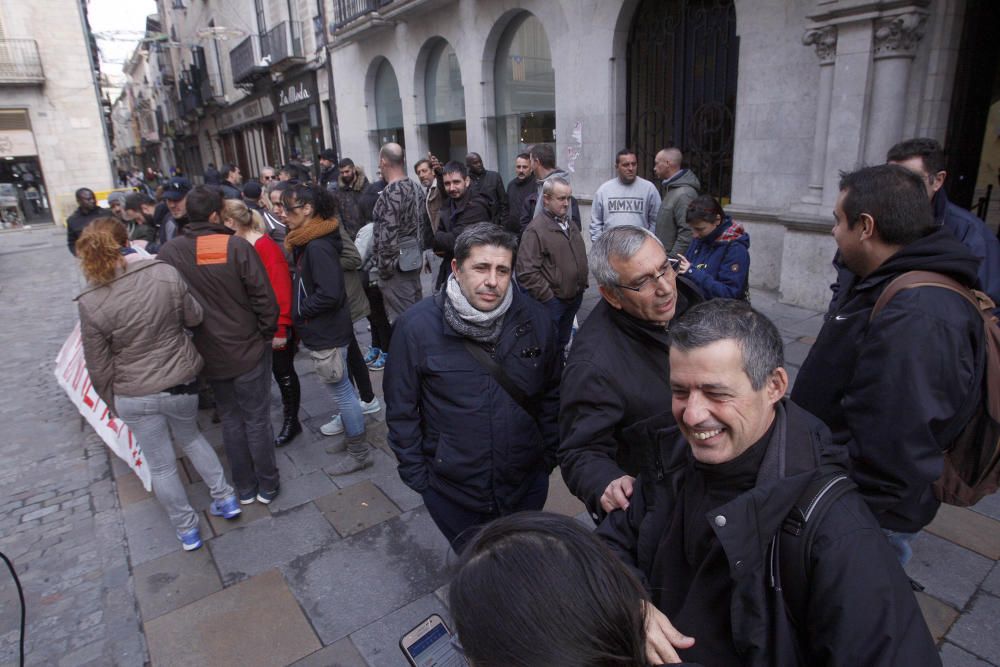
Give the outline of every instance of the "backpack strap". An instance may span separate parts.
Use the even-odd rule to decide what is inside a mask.
[[[801,643],[804,638],[807,625],[807,609],[811,568],[811,550],[817,528],[822,522],[831,505],[844,495],[857,487],[842,469],[818,476],[808,485],[785,519],[776,539],[777,543],[772,552],[771,579],[775,592],[783,597],[788,618],[791,622]]]
[[[985,301],[991,301],[988,297],[968,288],[947,275],[930,271],[915,270],[902,273],[891,281],[880,295],[871,311],[869,318],[869,323],[881,312],[889,301],[899,292],[903,290],[918,287],[937,287],[947,289],[960,295],[974,307],[978,312],[982,312],[986,305]]]

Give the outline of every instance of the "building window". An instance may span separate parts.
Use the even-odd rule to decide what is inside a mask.
[[[383,59],[379,65],[375,75],[374,96],[376,119],[376,140],[379,146],[388,142],[396,142],[403,146],[403,119],[401,101],[397,79],[389,60]]]
[[[467,150],[464,93],[458,59],[453,47],[446,41],[442,39],[434,43],[428,55],[424,84],[428,144],[429,150],[443,161],[454,160],[463,161]]]
[[[542,23],[531,14],[525,13],[511,21],[500,40],[494,69],[498,161],[502,174],[507,178],[513,177],[512,165],[517,154],[526,150],[527,146],[538,143],[555,143],[555,100],[554,73],[548,41]]]

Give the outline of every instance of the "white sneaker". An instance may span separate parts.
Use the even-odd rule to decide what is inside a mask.
[[[344,432],[344,428],[341,416],[338,414],[333,417],[331,421],[323,425],[320,430],[323,435],[330,436],[340,434]]]
[[[376,396],[369,402],[360,401],[361,408],[363,414],[372,414],[376,413],[381,410],[382,406],[377,396]]]

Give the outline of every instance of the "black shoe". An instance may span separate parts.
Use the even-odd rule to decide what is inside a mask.
[[[281,430],[275,438],[275,447],[282,447],[288,445],[296,436],[302,432],[302,428],[300,423],[297,419],[286,417]]]

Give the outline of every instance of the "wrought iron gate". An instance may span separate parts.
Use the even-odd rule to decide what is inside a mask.
[[[630,147],[637,151],[640,174],[651,179],[656,152],[664,147],[675,146],[682,150],[686,164],[702,182],[702,192],[728,198],[731,193],[735,110],[739,42],[736,33],[736,20],[733,0],[642,0],[633,19],[628,49],[627,132]]]

